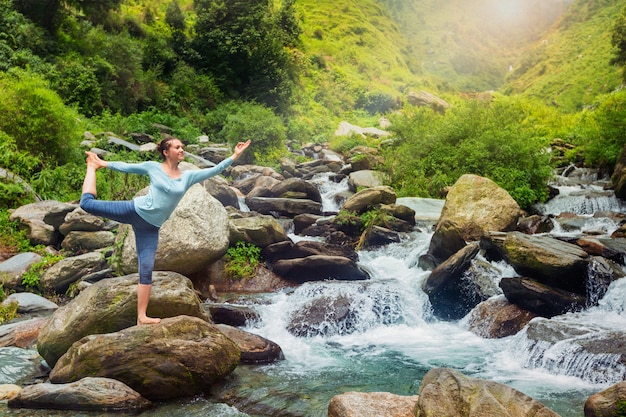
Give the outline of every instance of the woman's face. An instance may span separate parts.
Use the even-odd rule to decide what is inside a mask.
[[[164,152],[167,160],[170,160],[174,161],[179,162],[183,161],[185,156],[184,152],[184,148],[182,143],[179,139],[175,139],[169,142],[169,148]]]

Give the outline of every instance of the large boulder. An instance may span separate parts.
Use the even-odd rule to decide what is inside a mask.
[[[470,273],[472,262],[480,250],[478,243],[474,242],[466,246],[435,268],[422,284],[422,288],[428,296],[432,306],[434,315],[444,320],[455,320],[463,317],[482,301],[495,294],[486,292],[481,286],[478,275]]]
[[[208,391],[212,384],[230,374],[239,365],[240,351],[236,344],[214,325],[196,317],[179,316],[162,320],[160,324],[136,326],[112,333],[87,336],[76,342],[58,361],[50,374],[50,382],[55,383],[69,383],[88,376],[111,378],[123,382],[149,400],[163,400],[194,395]]]
[[[330,400],[328,408],[328,417],[377,417],[381,416],[390,417],[415,417],[416,408],[418,400],[418,395],[408,396],[403,396],[385,392],[348,392],[335,396]]]
[[[470,174],[466,174],[461,176],[448,192],[444,206],[441,213],[440,222],[448,220],[457,224],[462,229],[463,237],[466,241],[478,240],[489,231],[501,231],[514,230],[521,213],[521,209],[515,200],[503,189],[490,179]]]
[[[367,188],[358,192],[346,200],[343,205],[342,209],[360,214],[377,205],[382,204],[395,204],[396,200],[396,193],[390,186],[377,186],[375,187]]]
[[[232,244],[241,241],[254,244],[256,247],[264,248],[272,244],[290,240],[282,225],[273,217],[266,215],[257,215],[255,216],[250,216],[230,219],[230,229],[229,239]]]
[[[506,298],[512,303],[539,316],[548,318],[568,312],[579,311],[585,307],[586,303],[586,297],[574,293],[548,286],[532,279],[520,277],[513,277],[509,278],[502,278],[499,284]]]
[[[293,282],[300,283],[311,281],[320,281],[329,279],[336,280],[362,280],[369,279],[369,274],[363,270],[351,259],[341,256],[312,255],[302,258],[278,260],[273,266],[273,272],[284,278]]]
[[[429,371],[422,380],[419,390],[419,396],[416,415],[422,417],[561,417],[541,403],[512,388],[500,383],[469,377],[455,370],[444,368],[436,368]]]
[[[55,311],[40,333],[37,347],[40,354],[52,367],[74,342],[87,335],[114,332],[135,325],[137,321],[137,305],[136,288],[138,281],[138,274],[132,274],[127,276],[105,279],[88,287],[70,302]],[[182,275],[172,272],[155,272],[150,302],[147,314],[157,317],[169,317],[183,315],[195,316],[205,320],[211,320],[203,309],[190,280]]]
[[[68,205],[54,200],[46,200],[21,206],[12,213],[9,218],[12,221],[18,221],[21,229],[25,231],[32,245],[55,245],[60,241],[61,235],[55,227],[60,217],[72,211],[74,207]],[[54,224],[46,223],[46,219]],[[49,213],[56,213],[50,217]]]
[[[502,338],[516,334],[524,328],[536,315],[527,310],[521,308],[515,304],[510,303],[504,295],[499,295],[482,302],[471,311],[468,320],[468,326],[469,330],[478,335],[485,338]]]
[[[58,293],[65,293],[71,284],[77,281],[84,276],[103,269],[105,264],[102,254],[98,252],[89,252],[81,255],[65,258],[48,268],[40,277],[40,284],[43,288],[54,291]]]
[[[184,275],[192,275],[223,256],[227,251],[229,244],[229,222],[227,213],[223,205],[212,197],[201,185],[197,184],[189,189],[171,216],[169,220],[164,223],[159,233],[159,241],[154,270],[174,271]],[[137,272],[138,267],[134,232],[129,225],[122,225],[119,229],[116,244],[121,246],[120,257],[122,271],[127,274]]]
[[[29,385],[23,388],[17,396],[8,401],[9,408],[24,408],[43,409],[116,411],[141,410],[148,408],[153,404],[123,383],[114,379],[106,378],[86,377],[75,382],[67,384],[55,384],[45,383]]]
[[[22,275],[33,265],[41,261],[43,257],[37,253],[31,252],[25,252],[13,256],[6,260],[0,263],[0,282],[5,289],[11,289],[13,290],[22,287]]]
[[[582,295],[586,294],[589,258],[588,254],[578,246],[553,238],[546,236],[527,235],[520,232],[511,232],[506,234],[505,239],[496,244],[503,253],[504,257],[520,275],[534,279],[546,285]]]
[[[626,381],[621,381],[603,391],[590,396],[586,401],[584,405],[584,417],[599,417],[618,416],[620,404],[626,403]]]

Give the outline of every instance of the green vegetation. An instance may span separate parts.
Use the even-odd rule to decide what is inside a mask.
[[[531,203],[544,200],[547,196],[547,181],[552,175],[550,156],[546,149],[552,139],[561,133],[560,118],[554,110],[550,111],[537,102],[520,98],[499,96],[490,101],[471,101],[458,103],[444,115],[423,109],[410,109],[393,118],[393,129],[397,137],[396,145],[385,148],[386,163],[391,177],[391,184],[403,196],[441,197],[444,188],[453,184],[463,174],[470,173],[490,178],[507,190],[522,207],[528,207]]]
[[[25,231],[21,230],[17,221],[10,221],[10,214],[6,209],[2,208],[0,211],[0,252],[9,253],[16,253],[28,251],[31,249],[30,241],[26,236]]]
[[[0,303],[0,325],[11,320],[17,316],[18,303],[15,300],[5,305]],[[2,297],[3,301],[6,297]]]
[[[618,401],[616,404],[616,409],[614,415],[614,417],[626,417],[626,401],[622,400],[623,401]]]
[[[241,241],[238,241],[235,246],[228,249],[224,258],[225,262],[224,270],[231,279],[248,279],[254,277],[260,260],[260,255],[261,249],[255,245]]]
[[[38,197],[68,201],[78,199],[85,161],[79,145],[82,131],[93,131],[100,140],[94,145],[113,153],[112,159],[132,161],[157,158],[153,155],[134,156],[107,143],[105,131],[124,138],[137,131],[160,139],[160,124],[189,145],[201,135],[232,146],[240,140],[253,140],[243,162],[279,167],[279,159],[287,155],[285,143],[295,148],[304,143],[330,141],[331,149],[345,154],[356,145],[381,146],[382,140],[356,135],[335,138],[332,133],[341,120],[364,126],[376,126],[382,115],[392,120],[393,144],[384,148],[387,174],[399,195],[437,197],[464,172],[487,176],[502,186],[524,207],[546,198],[546,184],[554,164],[546,150],[556,137],[578,146],[569,156],[610,172],[624,143],[623,93],[614,91],[623,78],[625,0],[592,3],[576,0],[565,8],[563,2],[518,2],[519,10],[505,9],[495,0],[445,4],[434,0],[336,2],[305,0],[210,1],[206,0],[109,0],[104,2],[0,0],[0,165],[24,180],[32,189],[9,180],[0,180],[1,207],[17,207]],[[146,185],[145,178],[99,171],[99,196],[112,199],[129,198]],[[409,105],[406,96],[413,90],[428,90],[453,104],[445,115]],[[493,99],[481,100],[475,92],[499,88]]]
[[[40,285],[40,278],[43,273],[47,269],[64,258],[64,256],[60,255],[53,255],[48,253],[44,253],[43,257],[40,261],[33,264],[30,267],[27,271],[23,273],[21,283],[25,286],[27,290],[31,291],[36,290],[41,290]]]

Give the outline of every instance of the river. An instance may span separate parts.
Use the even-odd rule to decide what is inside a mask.
[[[358,282],[336,281],[311,282],[294,289],[268,294],[240,296],[230,301],[235,304],[254,306],[261,319],[247,325],[246,330],[279,343],[286,359],[269,365],[255,366],[241,365],[222,383],[214,387],[212,394],[159,405],[138,415],[147,417],[204,416],[327,416],[328,401],[335,395],[350,391],[372,392],[381,391],[404,395],[416,395],[425,372],[435,367],[450,367],[472,376],[504,383],[540,401],[564,417],[583,417],[583,403],[590,396],[623,379],[624,371],[617,364],[613,370],[608,359],[577,356],[574,341],[565,341],[539,353],[528,346],[524,330],[517,335],[501,339],[483,339],[468,331],[465,320],[449,322],[440,321],[431,315],[428,297],[420,288],[429,273],[418,268],[418,257],[427,251],[436,217],[429,210],[440,206],[432,201],[404,200],[409,206],[413,201],[419,207],[428,207],[419,219],[417,230],[403,236],[402,241],[379,249],[359,251],[359,265],[371,275],[371,280]],[[551,234],[577,234],[590,227],[608,235],[617,228],[616,222],[607,218],[593,218],[595,212],[606,210],[621,211],[621,203],[610,193],[606,193],[592,180],[578,184],[556,183],[556,187],[563,190],[560,198],[536,209],[549,215],[568,210],[589,218],[579,230],[556,228]],[[591,329],[626,329],[626,278],[613,283],[599,305],[584,312],[563,315],[552,320],[574,321]],[[331,300],[343,297],[350,298],[350,323],[322,322],[309,337],[296,337],[287,331],[291,315],[321,295]],[[31,368],[36,351],[13,348],[0,349],[0,383],[12,383]],[[11,410],[0,403],[0,416],[102,416],[111,414],[22,410]],[[337,210],[333,196],[347,187],[345,183],[329,183],[322,178],[325,211]],[[516,276],[515,270],[501,262],[494,265],[500,272],[491,277],[495,282],[505,276]],[[224,398],[231,405],[220,404],[215,398]],[[293,241],[307,238],[291,234]]]

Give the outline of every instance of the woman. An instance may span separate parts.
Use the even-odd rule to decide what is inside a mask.
[[[250,145],[250,140],[237,143],[233,155],[212,168],[181,171],[178,165],[184,158],[184,150],[182,142],[178,139],[171,137],[159,142],[158,149],[163,159],[162,163],[152,161],[134,164],[104,161],[92,152],[87,151],[87,169],[83,184],[80,207],[89,213],[132,225],[135,234],[139,269],[139,283],[137,289],[137,324],[152,324],[160,322],[160,318],[151,318],[146,315],[152,284],[152,275],[158,242],[159,229],[172,213],[188,189],[193,185],[220,173],[232,164],[245,150]],[[96,171],[104,167],[126,173],[149,175],[150,183],[148,194],[129,201],[110,201],[96,200],[97,191],[96,184]]]

